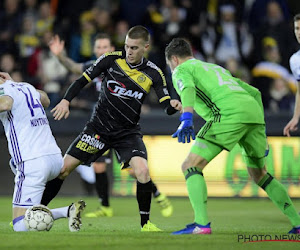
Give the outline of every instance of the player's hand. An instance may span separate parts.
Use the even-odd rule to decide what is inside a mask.
[[[64,46],[65,42],[62,40],[59,39],[61,38],[57,35],[55,35],[50,41],[48,45],[51,51],[55,56],[59,56],[63,51],[64,50]]]
[[[0,77],[5,80],[13,80],[9,74],[5,72],[0,72]]]
[[[67,119],[70,113],[69,108],[69,101],[62,99],[51,111],[51,113],[53,113],[54,120],[61,120],[63,118]]]
[[[298,130],[298,125],[297,127],[299,119],[297,118],[292,118],[288,124],[284,127],[283,134],[289,137],[291,136],[290,133],[290,131],[293,132],[297,130]]]
[[[185,143],[187,140],[187,143],[190,143],[190,138],[191,136],[194,141],[195,139],[195,134],[193,124],[193,114],[189,112],[184,112],[180,117],[181,124],[180,125],[177,130],[172,136],[174,138],[178,137],[178,142],[180,142]]]
[[[182,105],[180,101],[175,99],[171,99],[173,100],[170,100],[170,105],[175,109],[179,111],[183,110],[182,109]]]

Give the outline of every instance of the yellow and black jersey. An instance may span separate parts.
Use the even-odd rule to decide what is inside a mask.
[[[153,87],[158,97],[160,103],[171,98],[170,97],[167,88],[165,78],[161,70],[153,63],[144,58],[142,60],[138,65],[132,65],[127,62],[125,57],[125,53],[120,51],[107,53],[98,58],[93,65],[86,69],[83,74],[84,78],[90,82],[95,78],[104,75],[105,79],[100,93],[98,102],[92,116],[91,121],[94,125],[99,124],[107,129],[107,131],[112,131],[121,128],[129,128],[134,126],[138,123],[140,116],[141,106],[146,96],[149,92],[151,87]]]

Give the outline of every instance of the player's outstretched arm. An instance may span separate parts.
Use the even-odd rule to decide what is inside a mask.
[[[283,130],[283,134],[289,137],[291,136],[290,133],[296,131],[298,128],[298,124],[300,116],[300,82],[298,82],[295,105],[293,118],[289,121],[289,123],[285,126]]]
[[[63,40],[62,41],[58,35],[55,35],[51,40],[48,45],[51,51],[67,69],[73,73],[80,74],[82,73],[83,69],[83,64],[74,62],[72,59],[71,59],[65,54],[64,47],[65,42]]]
[[[298,125],[299,118],[294,118],[294,116],[284,128],[283,133],[284,135],[290,137],[290,135],[291,137],[290,132],[293,132],[297,130],[298,128],[297,124]]]
[[[53,116],[55,120],[61,120],[63,118],[67,119],[70,113],[69,108],[69,101],[62,99],[51,111],[52,114],[53,112]]]
[[[45,92],[41,90],[37,90],[40,94],[40,98],[41,104],[42,104],[44,108],[48,108],[50,104],[50,100],[46,92]]]

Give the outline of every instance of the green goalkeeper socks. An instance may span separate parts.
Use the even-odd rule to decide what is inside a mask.
[[[293,204],[285,188],[280,182],[275,179],[268,173],[267,173],[258,184],[259,186],[265,190],[269,197],[272,201],[289,219],[293,227],[300,226],[300,217]]]
[[[202,225],[207,225],[209,222],[207,212],[207,190],[206,183],[203,176],[202,172],[197,168],[195,167],[191,167],[184,172],[189,198],[193,208],[195,216],[195,222]]]

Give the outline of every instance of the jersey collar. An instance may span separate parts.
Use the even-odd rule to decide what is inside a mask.
[[[136,65],[134,65],[130,64],[127,60],[127,58],[125,59],[127,64],[128,64],[131,69],[136,68],[140,66],[144,63],[144,57],[143,57],[140,63]]]

